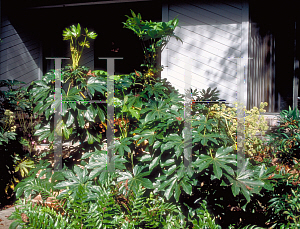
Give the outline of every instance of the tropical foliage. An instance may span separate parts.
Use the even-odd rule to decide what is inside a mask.
[[[185,117],[184,95],[180,95],[166,80],[160,80],[158,76],[151,82],[147,80],[147,74],[136,70],[130,74],[114,76],[115,88],[115,127],[114,144],[105,150],[104,144],[107,127],[106,103],[88,103],[89,100],[103,101],[107,100],[107,73],[99,70],[93,71],[83,66],[69,66],[62,69],[62,121],[54,126],[54,109],[61,105],[54,100],[54,87],[55,71],[51,70],[39,81],[33,82],[27,89],[34,113],[45,116],[43,121],[34,128],[39,141],[46,139],[52,147],[48,154],[53,154],[54,131],[61,135],[64,142],[81,143],[72,157],[78,159],[76,164],[71,156],[63,161],[63,169],[54,172],[52,162],[40,155],[39,160],[31,170],[25,168],[32,166],[26,159],[21,160],[16,170],[23,174],[28,174],[15,188],[17,198],[22,206],[13,213],[10,219],[17,219],[9,228],[15,228],[19,225],[25,228],[259,228],[268,226],[289,225],[295,228],[299,223],[298,213],[299,209],[298,191],[295,174],[280,171],[270,160],[266,163],[254,161],[250,154],[260,154],[265,149],[261,144],[260,148],[250,141],[257,132],[266,130],[265,121],[259,118],[259,111],[263,112],[264,103],[259,109],[244,110],[249,115],[246,121],[246,140],[252,144],[246,146],[245,160],[238,166],[238,161],[234,131],[237,127],[234,121],[236,111],[228,106],[209,105],[198,103],[192,105],[193,110],[190,118]],[[179,20],[175,19],[167,23],[144,22],[132,12],[125,25],[136,33],[142,39],[151,41],[150,49],[146,49],[154,57],[148,63],[147,68],[154,68],[156,48],[162,48],[173,34]],[[209,89],[199,92],[191,91],[196,100],[220,99],[217,89]],[[76,39],[80,25],[65,30],[64,36]],[[289,111],[287,118],[293,120],[289,125],[297,124],[296,119],[299,115],[296,111]],[[249,221],[245,215],[264,217],[263,220]],[[186,133],[185,121],[191,122],[190,138]],[[107,149],[113,149],[113,160],[107,161]],[[32,205],[32,200],[40,194],[43,202]],[[74,55],[75,63],[79,63],[80,55]],[[106,169],[111,166],[115,167],[112,173]],[[282,144],[291,144],[282,137]],[[277,133],[290,138],[290,135],[283,135],[280,128]],[[283,187],[285,183],[291,184],[289,188]],[[297,148],[296,143],[288,149]],[[97,37],[93,32],[89,38]],[[52,203],[46,202],[52,197]],[[4,123],[10,122],[8,118]],[[295,164],[293,170],[298,168]],[[81,43],[83,47],[88,45]]]
[[[27,131],[21,132],[17,126],[20,127],[19,120],[16,120],[16,114],[21,113],[30,115],[32,111],[27,97],[26,92],[22,86],[25,83],[15,80],[0,80],[0,87],[6,87],[7,89],[0,92],[1,97],[0,116],[0,160],[2,163],[0,173],[1,171],[0,186],[0,206],[4,206],[9,201],[14,199],[14,188],[17,183],[28,174],[28,170],[34,167],[34,158],[32,158],[30,152],[23,150],[23,143],[28,137],[23,138]],[[29,132],[30,127],[27,127]],[[29,149],[33,148],[31,145]]]

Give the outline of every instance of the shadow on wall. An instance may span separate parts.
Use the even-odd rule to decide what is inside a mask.
[[[3,5],[2,15],[2,19],[1,36],[2,40],[0,48],[0,79],[2,80],[6,79],[23,81],[28,84],[26,86],[32,81],[38,79],[39,75],[40,47],[39,38],[37,33],[29,26],[31,22],[32,18],[28,15],[24,13],[12,13],[6,8],[4,3]],[[21,19],[26,17],[27,23],[21,20]]]
[[[232,57],[238,57],[243,56],[245,50],[241,50],[242,35],[244,32],[241,25],[242,21],[242,6],[240,1],[233,2],[226,4],[220,1],[185,1],[184,3],[176,1],[169,6],[169,19],[176,17],[178,18],[180,27],[176,28],[175,33],[183,40],[184,45],[171,38],[168,49],[169,57],[169,61],[168,74],[171,82],[178,87],[183,94],[184,84],[184,76],[185,72],[184,67],[187,63],[192,74],[191,88],[206,89],[209,87],[213,88],[217,87],[220,92],[220,99],[224,99],[228,101],[236,100],[237,81],[236,77],[237,65],[237,60],[227,58]]]

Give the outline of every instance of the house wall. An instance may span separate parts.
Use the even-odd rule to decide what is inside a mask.
[[[10,80],[17,80],[25,82],[27,84],[25,86],[29,85],[32,81],[37,80],[41,77],[42,71],[41,67],[42,65],[42,55],[41,44],[38,40],[33,34],[28,32],[25,28],[16,24],[12,17],[8,17],[7,12],[4,6],[2,6],[1,19],[1,37],[2,41],[0,44],[0,79],[3,80],[9,79]]]
[[[247,5],[240,0],[234,1],[223,1],[219,0],[213,1],[198,1],[170,2],[162,7],[163,21],[168,21],[176,17],[179,19],[179,27],[175,28],[175,33],[183,40],[183,44],[175,39],[172,38],[162,54],[162,64],[166,67],[162,74],[162,78],[167,78],[180,93],[184,93],[185,83],[185,76],[190,74],[192,78],[189,86],[193,89],[204,89],[217,87],[220,92],[220,99],[224,99],[231,103],[237,100],[237,96],[238,84],[245,87],[239,92],[242,100],[246,99],[246,85],[242,85],[242,80],[240,81],[237,71],[243,68],[238,68],[237,59],[228,59],[234,57],[243,57],[242,64],[247,70],[248,58],[248,10]]]

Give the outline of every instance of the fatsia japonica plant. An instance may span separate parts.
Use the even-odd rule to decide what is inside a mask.
[[[157,57],[163,50],[169,41],[171,37],[173,37],[182,42],[182,41],[179,37],[175,35],[174,31],[178,24],[178,19],[176,18],[167,22],[160,22],[144,21],[139,12],[137,16],[131,9],[132,18],[126,15],[127,19],[128,18],[126,22],[123,22],[125,28],[132,30],[139,38],[141,42],[143,48],[145,60],[143,66],[147,67],[147,72],[144,77],[149,79],[151,82],[151,78],[155,76],[157,73],[163,69],[163,66],[156,66],[157,62]]]
[[[25,199],[18,202],[24,206],[12,214],[11,219],[18,219],[12,224],[14,229],[19,225],[28,228],[45,228],[49,227],[72,228],[159,228],[186,228],[183,216],[177,206],[171,203],[165,203],[163,198],[152,194],[147,198],[143,195],[146,189],[138,182],[138,188],[127,197],[126,197],[119,192],[114,178],[118,177],[118,171],[112,174],[106,173],[107,177],[96,181],[93,178],[95,174],[94,171],[88,172],[87,168],[76,166],[71,170],[65,167],[60,171],[53,172],[47,167],[51,164],[41,160],[36,169],[30,171],[30,177],[26,178],[26,182],[21,182],[18,186],[17,197],[24,195]],[[57,203],[55,207],[42,206],[38,205],[33,208],[30,202],[24,203],[29,199],[37,195],[40,192],[44,204],[47,198],[52,197],[56,199]],[[120,164],[116,164],[117,171],[124,166]],[[36,174],[38,170],[42,170],[37,179]],[[54,191],[58,191],[60,195],[54,196]],[[42,175],[46,175],[46,179],[40,179]],[[102,152],[96,152],[97,155]],[[37,220],[42,218],[46,220]]]
[[[208,212],[199,210],[204,204],[199,199],[206,200],[207,205],[216,217],[225,211],[224,206],[228,205],[229,201],[245,209],[254,194],[259,194],[262,189],[272,190],[270,175],[275,170],[264,165],[254,166],[247,160],[239,168],[237,164],[236,152],[232,147],[234,141],[228,133],[224,117],[213,117],[209,108],[202,104],[193,105],[200,113],[193,113],[189,119],[185,115],[183,96],[168,85],[166,81],[144,84],[141,73],[137,71],[128,75],[114,76],[116,96],[115,101],[116,106],[115,111],[116,118],[121,118],[114,143],[111,147],[114,154],[111,161],[107,162],[107,151],[96,147],[85,149],[81,157],[81,165],[72,167],[64,166],[63,170],[52,173],[50,164],[40,164],[24,182],[20,182],[17,187],[17,197],[24,194],[25,198],[32,198],[41,193],[43,201],[52,196],[56,198],[64,216],[59,218],[46,209],[43,217],[48,217],[48,227],[52,227],[52,222],[63,221],[75,228],[187,228],[191,226],[218,228],[212,218],[207,218]],[[62,135],[64,142],[68,140],[73,142],[85,140],[90,145],[97,141],[101,147],[102,137],[97,131],[95,123],[106,122],[106,104],[85,103],[84,97],[100,100],[105,99],[107,74],[101,71],[89,71],[83,67],[73,68],[62,72],[62,97],[64,101],[82,101],[75,103],[62,103],[62,120],[55,130],[53,125],[54,109],[61,105],[54,101],[54,84],[55,74],[52,70],[44,76],[42,80],[33,83],[29,91],[35,104],[34,112],[45,114],[45,121],[37,127],[36,135],[42,140],[46,138],[51,142],[54,138],[54,130]],[[40,215],[29,208],[24,214],[31,218],[30,224]],[[191,153],[190,164],[187,170],[184,164],[184,157],[188,149]],[[72,76],[71,72],[78,72],[74,87],[70,84],[64,85]],[[191,122],[191,136],[186,135],[185,122]],[[203,94],[211,97],[218,92],[210,90]],[[109,173],[106,167],[110,167],[112,163],[116,171]],[[144,147],[142,152],[137,150],[143,142]],[[36,175],[38,170],[42,170],[37,180]],[[185,207],[186,212],[176,211]],[[41,175],[46,175],[46,179],[40,179]],[[196,213],[203,216],[194,217]],[[59,192],[56,197],[54,192]],[[147,205],[142,205],[146,201]]]
[[[72,69],[73,71],[77,69],[79,65],[79,61],[82,55],[84,47],[89,48],[90,48],[90,44],[87,38],[92,39],[96,39],[97,35],[98,36],[95,32],[91,31],[89,32],[87,28],[84,29],[85,33],[86,34],[81,34],[81,27],[79,23],[78,23],[77,27],[74,25],[70,26],[70,28],[66,28],[63,32],[63,40],[70,40],[70,47],[72,58]],[[80,37],[83,36],[85,40],[81,41]]]
[[[55,71],[53,70],[45,75],[42,80],[33,82],[28,88],[31,98],[32,103],[36,104],[34,108],[33,112],[39,114],[43,114],[45,118],[42,123],[41,123],[35,127],[36,131],[34,136],[39,136],[38,140],[41,141],[46,139],[53,144],[54,138],[54,131],[56,132],[63,137],[63,141],[70,140],[73,144],[79,141],[82,142],[86,141],[89,145],[95,142],[100,142],[102,136],[95,124],[97,122],[105,122],[105,116],[106,108],[105,104],[85,102],[84,98],[80,94],[81,90],[74,87],[68,91],[62,87],[62,105],[56,102],[55,103],[54,94],[55,86],[54,88]],[[105,92],[107,91],[105,76],[95,72],[96,76],[92,77],[86,78],[84,84],[89,91],[94,99],[103,100]],[[62,106],[61,114],[62,118],[61,122],[57,124],[55,131],[54,129],[54,114],[55,108],[58,109],[58,106]],[[61,77],[65,77],[63,73]]]
[[[45,74],[42,79],[31,83],[27,90],[30,95],[31,102],[34,106],[33,112],[44,116],[43,122],[36,126],[35,136],[39,136],[38,141],[47,140],[50,142],[50,149],[53,149],[54,131],[63,138],[63,142],[68,141],[74,143],[78,142],[83,143],[82,146],[87,145],[85,150],[91,148],[93,143],[98,142],[103,139],[101,129],[98,124],[105,121],[106,108],[106,104],[100,103],[89,103],[88,100],[103,101],[106,99],[107,85],[106,86],[107,76],[106,72],[97,70],[93,72],[84,66],[79,66],[79,62],[84,47],[89,48],[89,43],[86,38],[95,39],[98,35],[85,29],[85,35],[81,33],[81,27],[78,23],[77,27],[73,25],[63,31],[63,36],[64,40],[70,40],[70,46],[72,58],[72,65],[68,65],[61,70],[61,79],[62,105],[55,101],[55,76],[56,72],[52,70]],[[57,125],[54,130],[54,111],[61,105],[61,111],[62,119]],[[83,41],[79,41],[81,36],[84,36]]]
[[[151,92],[146,89],[140,93],[140,97],[154,93],[159,93],[146,104],[142,103],[141,109],[139,113],[139,126],[126,137],[122,138],[115,143],[115,153],[124,157],[128,152],[128,159],[131,161],[127,171],[120,172],[119,182],[125,182],[131,191],[137,189],[137,180],[143,184],[146,188],[153,189],[155,193],[160,193],[168,200],[174,199],[177,203],[182,195],[191,195],[193,191],[193,187],[200,186],[204,179],[207,181],[205,185],[215,184],[221,191],[223,187],[230,191],[233,198],[239,196],[244,198],[244,208],[251,200],[252,195],[259,192],[262,188],[271,188],[269,183],[268,176],[271,172],[266,170],[264,166],[256,167],[254,171],[249,168],[252,166],[248,161],[244,166],[245,170],[241,171],[237,170],[236,154],[231,146],[234,142],[227,133],[225,127],[221,128],[216,120],[209,116],[209,111],[206,107],[206,114],[194,115],[191,121],[193,129],[192,133],[193,141],[192,139],[193,167],[186,174],[183,162],[184,142],[183,134],[184,120],[183,99],[174,92],[166,96],[162,87],[161,89],[155,92]],[[149,153],[136,157],[130,147],[135,141],[138,145],[144,141],[148,142],[145,150]],[[124,195],[129,194],[124,185],[122,189]],[[130,105],[136,104],[137,98],[132,96],[133,101]],[[125,106],[129,98],[124,101]],[[143,174],[143,168],[147,170]],[[210,203],[214,202],[210,199]],[[202,109],[205,109],[202,104]]]

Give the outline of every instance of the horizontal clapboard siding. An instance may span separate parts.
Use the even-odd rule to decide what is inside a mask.
[[[176,28],[175,34],[183,40],[183,43],[172,38],[162,54],[162,64],[167,66],[162,73],[162,78],[167,78],[180,93],[184,94],[185,84],[185,74],[190,73],[192,78],[190,86],[193,90],[197,88],[198,90],[217,87],[220,92],[220,99],[224,99],[232,102],[236,100],[237,82],[237,61],[229,57],[241,57],[242,31],[242,1],[220,1],[189,1],[170,3],[163,11],[163,19],[170,20],[176,17],[179,19],[179,27]]]
[[[32,81],[38,80],[41,75],[42,71],[40,67],[41,55],[42,55],[41,51],[40,42],[31,34],[25,30],[17,26],[12,24],[7,15],[2,15],[1,22],[1,33],[2,43],[0,43],[0,80],[17,80],[25,82],[27,87]]]

